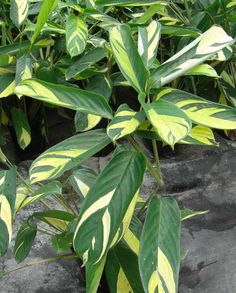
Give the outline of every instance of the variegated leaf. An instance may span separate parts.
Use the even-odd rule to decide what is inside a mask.
[[[146,67],[147,68],[151,68],[152,65],[156,58],[157,51],[160,38],[161,34],[161,24],[156,21],[152,21],[149,25],[148,27],[139,27],[138,44],[138,50],[141,57]]]
[[[29,220],[26,220],[22,225],[17,234],[16,238],[13,252],[15,260],[19,263],[23,261],[28,255],[32,246],[37,233],[37,225],[33,222]]]
[[[168,88],[158,91],[157,98],[165,101],[173,103],[187,115],[195,124],[200,124],[209,127],[219,129],[236,129],[236,109],[223,105],[209,101],[195,95],[179,90]]]
[[[105,271],[108,284],[111,293],[142,293],[144,292],[140,278],[138,264],[138,260],[137,256],[130,250],[122,244],[119,244],[113,248],[108,254]]]
[[[127,104],[122,104],[118,109],[113,119],[110,123],[107,128],[107,133],[110,138],[114,141],[134,132],[139,126],[141,122],[145,119],[145,114],[142,112],[136,112],[131,109]]]
[[[2,256],[7,252],[8,246],[11,240],[12,234],[13,214],[14,214],[16,194],[16,171],[14,167],[12,167],[12,168],[6,171],[1,172],[0,177],[0,232],[1,230],[0,237],[0,256]]]
[[[140,56],[137,49],[131,34],[131,30],[127,24],[123,24],[116,26],[110,30],[110,42],[113,52],[115,58],[120,70],[128,82],[135,88],[137,92],[145,92],[148,77],[148,73]]]
[[[4,98],[9,96],[13,94],[14,93],[15,85],[15,78],[14,74],[10,73],[7,73],[7,74],[0,75],[0,98]]]
[[[201,75],[205,76],[214,77],[216,78],[219,77],[215,69],[211,66],[207,64],[200,64],[202,65],[197,65],[197,66],[192,68],[192,69],[185,73],[185,75]]]
[[[71,13],[68,17],[66,24],[66,41],[67,49],[71,57],[77,56],[78,55],[82,53],[85,49],[87,43],[88,33],[88,29],[86,24],[82,18]]]
[[[77,254],[84,259],[84,263],[88,262],[94,264],[98,263],[102,258],[106,256],[108,250],[114,242],[114,239],[126,214],[129,207],[141,184],[146,167],[146,162],[144,156],[140,153],[126,151],[122,151],[115,155],[100,174],[87,195],[82,206],[76,230],[74,236],[74,248]]]
[[[15,93],[21,95],[25,95],[41,101],[49,103],[74,110],[78,110],[85,113],[89,113],[108,118],[112,118],[111,109],[104,97],[95,93],[84,90],[78,88],[72,87],[51,83],[36,79],[28,79],[20,83],[15,89]]]
[[[48,225],[61,232],[64,232],[67,228],[69,223],[75,219],[75,216],[67,212],[59,210],[47,210],[49,211],[40,212],[36,212],[32,214],[32,218],[33,217],[48,224]]]
[[[11,0],[10,5],[10,15],[11,19],[15,24],[18,27],[23,23],[27,16],[29,5],[29,0]]]
[[[65,140],[50,148],[38,157],[32,164],[30,168],[30,175],[31,183],[52,179],[60,176],[64,172],[80,164],[81,162],[95,154],[106,146],[111,142],[107,136],[104,130],[100,129],[101,130],[94,130],[84,133],[76,135],[70,138]]]
[[[31,140],[31,129],[28,121],[26,116],[24,112],[19,108],[12,107],[11,110],[11,115],[14,128],[16,133],[17,141],[19,145],[23,150],[30,144]]]
[[[146,113],[148,119],[155,129],[161,139],[172,147],[178,142],[182,139],[187,136],[187,135],[191,129],[192,125],[191,121],[185,113],[172,103],[167,101],[159,100],[154,101],[150,104],[145,104],[144,99],[145,95],[140,95],[139,100],[142,106]]]
[[[77,75],[98,62],[103,59],[107,55],[107,51],[103,48],[96,48],[92,50],[91,50],[79,59],[68,68],[66,72],[66,79],[68,80],[74,77],[76,78],[76,74]]]
[[[166,1],[150,0],[117,0],[113,1],[109,0],[96,0],[96,4],[100,4],[104,6],[142,6],[146,5],[147,6],[152,5],[156,5],[160,3],[160,4],[167,5]]]
[[[182,75],[183,75],[194,67],[202,63],[208,59],[213,56],[224,48],[234,43],[234,40],[229,36],[228,36],[222,28],[218,26],[213,26],[199,37],[193,41],[165,62],[153,73],[151,77],[152,81],[152,87],[158,88],[172,81]]]
[[[79,166],[76,171],[73,172],[71,176],[70,174],[69,181],[75,191],[83,198],[85,198],[88,192],[94,183],[97,177],[97,176],[96,172],[92,169],[86,166]]]
[[[188,134],[188,136],[181,140],[179,143],[185,144],[198,145],[202,145],[217,146],[219,145],[215,140],[214,134],[212,130],[210,128],[203,126],[199,125],[194,127],[193,127],[191,131]]]
[[[178,280],[180,261],[180,221],[181,223],[180,212],[176,200],[172,198],[160,198],[154,197],[151,201],[149,205],[140,241],[139,262],[139,268],[144,289],[146,293],[157,292],[161,292],[176,293],[178,290]]]
[[[48,196],[61,194],[62,190],[62,187],[59,181],[54,181],[42,186],[32,193],[26,198],[23,201],[19,207],[18,210],[23,208],[33,203],[34,202],[38,201],[38,200]]]

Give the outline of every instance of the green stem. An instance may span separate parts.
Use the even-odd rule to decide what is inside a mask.
[[[187,13],[187,17],[190,23],[191,19],[191,12],[189,8],[188,1],[189,0],[184,0],[184,5]]]
[[[147,162],[147,169],[148,169],[150,173],[156,181],[158,185],[159,188],[161,188],[164,184],[161,174],[159,171],[159,167],[158,169],[155,169],[150,161],[147,157],[146,155],[145,155]],[[130,143],[131,143],[135,150],[136,150],[143,153],[142,149],[140,147],[136,141],[131,135],[128,139]]]

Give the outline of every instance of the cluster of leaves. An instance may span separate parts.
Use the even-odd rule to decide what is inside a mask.
[[[29,117],[36,114],[39,108],[53,106],[75,110],[75,128],[78,133],[45,151],[31,164],[28,180],[23,179],[2,153],[1,158],[9,168],[0,175],[0,255],[5,255],[12,235],[12,226],[18,211],[38,201],[46,207],[43,211],[33,213],[22,225],[15,240],[14,255],[17,262],[23,261],[28,254],[38,231],[52,236],[52,244],[58,253],[64,253],[73,246],[76,255],[81,258],[86,270],[87,292],[96,292],[104,271],[111,292],[177,292],[179,268],[181,259],[180,246],[180,233],[181,221],[197,214],[191,211],[180,211],[175,199],[158,195],[155,189],[146,202],[138,194],[147,168],[156,181],[157,190],[163,186],[156,143],[157,139],[173,148],[177,144],[217,146],[212,129],[236,130],[236,109],[198,96],[194,76],[207,76],[217,81],[219,76],[214,66],[227,62],[235,40],[219,26],[213,25],[209,29],[191,28],[192,18],[199,19],[188,7],[189,1],[182,3],[170,1],[95,0],[79,1],[72,0],[62,1],[57,0],[31,1],[6,0],[1,6],[2,20],[2,44],[0,48],[1,98],[15,95],[17,107],[11,107],[12,119],[20,147],[25,148],[30,142],[30,128]],[[99,174],[82,163],[112,143],[115,147],[110,161]],[[125,103],[117,107],[116,87],[134,88],[138,111],[129,106],[129,97]],[[54,179],[75,168],[68,181],[74,190],[77,198],[63,196],[63,185]],[[156,161],[153,165],[137,143],[137,137],[144,137],[152,141]],[[49,196],[63,207],[60,211],[52,209],[45,198]],[[16,176],[22,180],[22,184],[16,188]],[[2,105],[2,120],[8,113]],[[99,128],[102,118],[108,127]],[[144,211],[146,211],[145,222],[141,221]],[[185,4],[187,15],[182,11]],[[123,146],[122,141],[129,143]],[[39,221],[45,224],[40,226]],[[205,15],[210,15],[204,10]]]

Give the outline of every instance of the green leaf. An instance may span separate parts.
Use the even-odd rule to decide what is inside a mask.
[[[107,51],[103,48],[95,48],[83,56],[70,66],[66,72],[66,79],[68,80],[74,77],[78,74],[82,72],[105,57],[106,57],[107,53]]]
[[[8,244],[10,243],[12,235],[12,231],[13,217],[15,205],[16,193],[16,171],[15,167],[12,167],[12,168],[6,171],[1,172],[0,181],[0,232],[1,230],[0,237],[0,256],[2,256],[7,252]]]
[[[10,17],[14,24],[18,27],[23,23],[27,16],[29,5],[29,0],[11,0],[10,5]]]
[[[71,235],[73,234],[68,234],[64,232],[62,233],[53,235],[51,241],[52,241],[52,245],[54,249],[55,249],[58,254],[66,252],[71,249],[73,236]]]
[[[144,289],[146,293],[153,292],[161,292],[176,293],[178,290],[178,278],[180,262],[180,212],[176,200],[172,198],[160,198],[154,197],[151,201],[149,205],[140,241],[139,268]]]
[[[12,121],[16,134],[17,140],[19,145],[23,150],[30,144],[31,140],[31,132],[30,125],[29,125],[27,117],[26,117],[24,112],[21,109],[13,107],[12,109],[11,107],[11,113]]]
[[[0,75],[0,86],[1,84],[0,91],[0,98],[4,98],[9,96],[13,94],[14,93],[15,85],[15,78],[14,74],[8,73],[9,74]]]
[[[97,177],[97,176],[96,172],[92,169],[86,166],[79,166],[77,170],[72,173],[69,178],[69,181],[75,191],[83,198],[85,198],[90,188],[91,188],[95,181]]]
[[[120,139],[120,138],[132,133],[136,130],[145,117],[145,114],[142,112],[136,112],[131,109],[127,104],[122,104],[118,109],[113,119],[110,123],[107,128],[107,133],[110,138],[114,141]]]
[[[99,74],[89,79],[88,83],[87,90],[94,93],[102,95],[108,102],[112,93],[112,88],[110,80],[104,75],[103,74]],[[74,119],[75,127],[77,132],[82,132],[87,131],[94,128],[101,121],[101,117],[100,117],[96,115],[83,113],[79,111],[77,111],[75,116]]]
[[[172,89],[168,88],[168,89],[161,90],[157,96],[157,98],[173,103],[187,115],[195,124],[200,124],[209,127],[219,129],[236,129],[236,109],[223,105],[209,101],[195,95],[188,93],[184,91]]]
[[[179,142],[179,143],[195,145],[204,145],[215,146],[219,146],[219,145],[215,140],[214,134],[212,130],[209,128],[204,126],[198,125],[194,127],[193,127],[186,137]]]
[[[88,29],[86,24],[81,17],[77,16],[71,13],[68,17],[66,24],[66,43],[67,49],[71,57],[77,56],[78,55],[82,53],[85,49],[87,43],[88,33]]]
[[[220,83],[220,89],[222,93],[225,97],[227,101],[228,101],[230,105],[234,106],[236,109],[236,89],[228,83],[224,81],[221,80]]]
[[[123,245],[119,244],[112,248],[108,254],[105,271],[106,273],[106,277],[110,291],[112,293],[117,293],[121,292],[126,293],[131,292],[140,293],[144,292],[141,281],[139,273],[138,263],[138,259],[136,255],[130,250]]]
[[[180,26],[168,25],[162,25],[161,28],[161,34],[164,35],[169,35],[173,37],[174,36],[183,36],[196,37],[200,36],[201,32],[201,31],[195,28],[187,26],[187,27]]]
[[[15,93],[21,95],[25,95],[41,101],[50,103],[59,106],[67,108],[74,110],[78,110],[82,112],[87,113],[94,114],[99,116],[108,118],[112,118],[111,109],[103,96],[84,90],[78,88],[55,84],[35,79],[31,79],[22,81],[15,89]]]
[[[18,263],[22,262],[28,255],[30,251],[37,233],[37,226],[34,222],[27,220],[22,225],[18,232],[16,237],[15,244],[13,252],[15,259]]]
[[[194,211],[190,209],[185,209],[187,210],[181,210],[181,221],[186,220],[195,216],[200,215],[204,215],[208,213],[209,211],[210,210],[200,211]]]
[[[86,267],[86,293],[96,293],[99,291],[97,291],[100,284],[100,280],[104,269],[106,258],[104,257],[99,263],[93,264],[87,263],[85,267]]]
[[[107,136],[104,130],[100,129],[76,135],[70,138],[65,140],[50,148],[38,157],[32,164],[30,168],[30,177],[31,183],[34,183],[45,180],[49,180],[58,177],[68,170],[78,165],[83,161],[87,159],[95,154],[106,146],[111,142]]]
[[[54,181],[42,186],[35,191],[26,198],[25,198],[18,209],[21,209],[45,197],[57,194],[58,195],[62,193],[62,187],[59,181]]]
[[[158,88],[170,82],[179,77],[216,54],[216,53],[231,44],[235,41],[229,36],[228,36],[222,28],[217,26],[213,26],[203,34],[181,50],[165,62],[155,70],[151,77],[152,83],[152,87]]]
[[[16,70],[15,84],[17,85],[22,81],[26,79],[30,79],[32,76],[32,60],[26,55],[24,55],[17,59]]]
[[[211,66],[207,64],[203,64],[199,65],[193,68],[184,74],[187,76],[190,75],[201,75],[205,76],[218,78],[219,77],[215,69]]]
[[[157,1],[151,0],[138,0],[140,1],[134,0],[117,0],[113,1],[109,0],[95,0],[96,4],[99,4],[105,6],[142,6],[146,5],[147,6],[151,5],[155,5],[159,3],[163,3],[166,4],[165,1],[161,1],[155,0]]]
[[[146,166],[145,157],[140,153],[126,151],[122,151],[113,157],[97,178],[94,184],[89,191],[82,205],[76,230],[74,236],[74,241],[73,245],[76,252],[84,261],[84,263],[96,264],[105,256],[108,250],[114,244],[114,239],[131,203],[139,188],[142,182]]]
[[[150,122],[154,127],[160,138],[166,143],[173,147],[175,144],[185,137],[191,129],[192,125],[191,121],[185,113],[176,106],[168,101],[158,100],[155,101],[150,104],[145,104],[144,99],[145,95],[140,95],[139,100],[142,106],[146,113],[147,117]]]
[[[44,39],[40,40],[33,45],[32,44],[32,48],[31,45],[30,41],[23,41],[16,43],[0,47],[0,55],[5,54],[15,55],[20,53],[21,54],[27,53],[30,49],[31,47],[31,50],[35,50],[41,48],[47,47],[52,45],[53,44],[53,40],[50,38],[46,38],[48,39]]]
[[[140,56],[137,49],[131,34],[131,30],[128,25],[119,25],[110,30],[110,42],[113,52],[115,58],[120,70],[126,79],[136,90],[138,92],[145,92],[148,77],[148,73]]]
[[[138,44],[138,50],[141,57],[146,67],[147,68],[151,68],[152,65],[156,57],[158,46],[161,34],[161,24],[156,21],[152,21],[149,25],[148,27],[139,27]]]
[[[46,223],[53,228],[63,232],[64,231],[67,229],[69,222],[73,221],[75,217],[71,214],[67,212],[59,210],[47,210],[49,211],[41,212],[36,212],[32,214],[32,218],[33,217],[42,221]]]
[[[36,28],[34,33],[31,39],[31,43],[33,44],[38,36],[40,34],[41,30],[45,24],[53,10],[55,9],[57,5],[59,0],[43,0],[43,3],[38,16],[37,19]]]

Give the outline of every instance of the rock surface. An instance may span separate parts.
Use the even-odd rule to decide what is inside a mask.
[[[220,139],[221,148],[204,148],[184,146],[178,149],[172,157],[161,159],[162,171],[166,187],[162,191],[163,195],[175,196],[182,208],[189,208],[195,210],[209,210],[209,213],[183,222],[182,237],[182,246],[188,253],[181,265],[179,293],[223,293],[236,292],[236,183],[235,179],[236,161],[236,144]],[[69,262],[59,261],[58,262],[29,268],[14,273],[0,281],[0,293],[42,293],[85,292],[83,273],[76,261]],[[47,237],[39,233],[38,238],[26,262],[29,262],[53,256],[53,251]],[[142,197],[147,197],[155,187],[155,183],[147,172],[141,192]],[[111,156],[100,158],[93,158],[87,163],[96,171],[101,171],[107,163]],[[15,263],[12,257],[10,248],[7,256],[0,261],[0,271],[14,267]],[[34,209],[39,210],[38,204],[23,212],[17,220],[17,226],[21,223],[24,217]],[[22,164],[22,174],[29,167]]]

